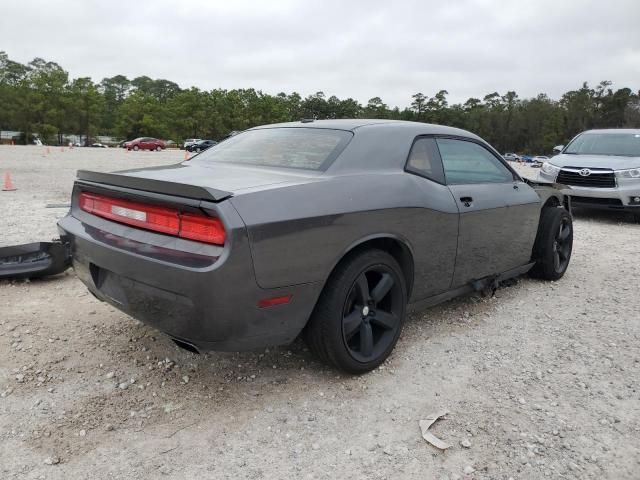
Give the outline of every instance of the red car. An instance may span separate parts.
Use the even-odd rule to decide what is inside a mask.
[[[140,137],[125,143],[124,145],[127,150],[151,150],[160,151],[166,148],[165,143],[161,140],[149,137]]]

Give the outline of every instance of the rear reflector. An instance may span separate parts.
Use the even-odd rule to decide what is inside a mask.
[[[287,304],[291,301],[292,295],[285,295],[287,296],[282,296],[263,299],[258,302],[258,308],[265,308],[277,305]]]
[[[82,192],[79,199],[80,208],[89,213],[121,223],[141,228],[197,241],[219,245],[223,245],[225,240],[225,231],[222,222],[217,218],[202,215],[182,213],[174,209],[149,205],[142,203]]]

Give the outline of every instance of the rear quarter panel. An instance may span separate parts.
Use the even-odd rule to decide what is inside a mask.
[[[401,171],[375,172],[376,173],[338,176],[311,183],[271,189],[233,197],[231,201],[247,225],[257,282],[263,288],[273,288],[311,282],[324,282],[334,267],[350,248],[368,238],[384,236],[400,239],[413,254],[415,277],[412,300],[439,293],[449,288],[453,274],[458,228],[458,211],[452,196],[446,187],[433,183],[431,188],[421,187],[422,178]]]

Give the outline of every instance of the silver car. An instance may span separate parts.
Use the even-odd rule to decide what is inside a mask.
[[[539,175],[540,180],[557,182],[571,187],[569,193],[573,205],[633,211],[636,220],[640,220],[640,129],[605,129],[586,131],[575,137],[566,147],[558,146],[554,150],[562,152],[542,165]]]

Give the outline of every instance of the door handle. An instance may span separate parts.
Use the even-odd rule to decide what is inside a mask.
[[[473,198],[469,196],[464,196],[466,197],[460,197],[460,201],[462,202],[465,207],[470,207],[473,201]]]

